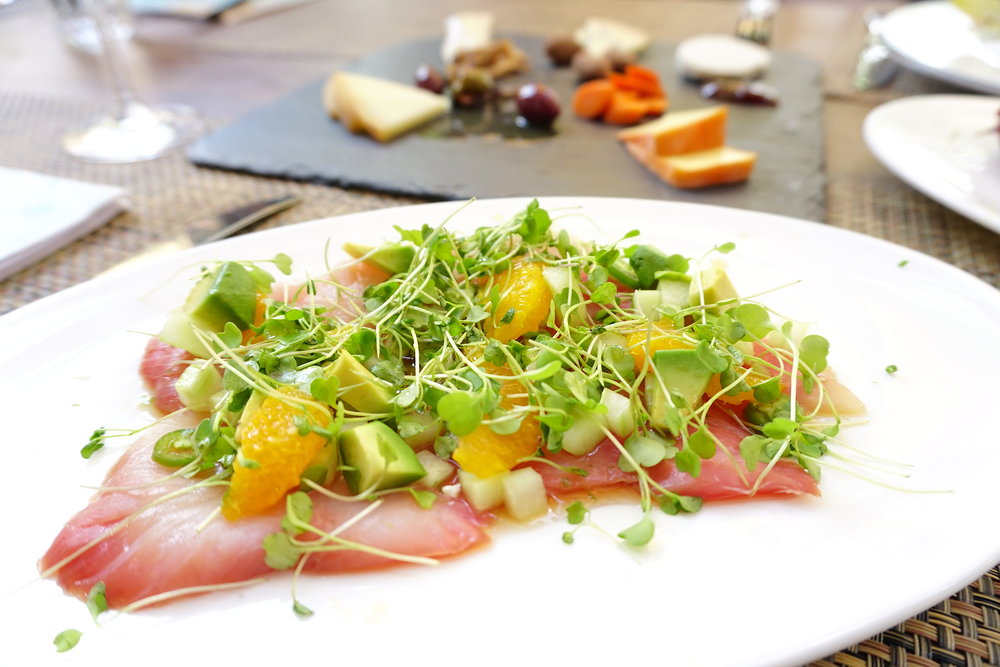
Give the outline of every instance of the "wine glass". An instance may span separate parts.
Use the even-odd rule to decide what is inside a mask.
[[[156,158],[193,138],[203,130],[203,123],[196,113],[188,107],[179,105],[152,106],[141,101],[136,93],[128,60],[122,40],[114,29],[109,14],[109,0],[79,0],[81,7],[93,22],[98,44],[98,56],[114,97],[112,111],[90,119],[64,136],[62,146],[69,154],[87,161],[106,163],[128,163]]]

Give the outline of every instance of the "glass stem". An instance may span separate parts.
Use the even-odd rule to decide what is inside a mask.
[[[114,97],[114,117],[119,120],[126,117],[130,106],[140,102],[136,93],[124,46],[117,31],[113,27],[108,4],[119,0],[82,0],[90,5],[90,11],[99,41],[101,63]]]

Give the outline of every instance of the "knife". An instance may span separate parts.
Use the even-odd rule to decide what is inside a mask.
[[[296,195],[284,195],[280,197],[261,200],[226,210],[213,217],[196,221],[187,226],[185,230],[170,240],[158,243],[138,254],[117,264],[102,272],[98,276],[115,273],[124,268],[144,263],[154,258],[225,238],[251,225],[270,217],[299,203],[302,199]]]

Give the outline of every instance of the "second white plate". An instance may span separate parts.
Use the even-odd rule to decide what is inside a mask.
[[[864,123],[864,138],[872,153],[893,173],[916,189],[947,207],[1000,234],[1000,135],[997,131],[1000,108],[1000,98],[966,95],[933,95],[904,98],[887,103],[870,112]]]
[[[963,87],[991,94],[1000,94],[1000,37],[977,28],[973,19],[946,0],[937,0],[906,5],[894,10],[885,17],[882,27],[882,38],[897,60],[915,71]]]

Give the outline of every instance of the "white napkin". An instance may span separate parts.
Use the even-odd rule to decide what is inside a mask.
[[[36,262],[107,222],[124,209],[124,190],[120,188],[54,177],[23,170],[0,167],[0,280]]]

